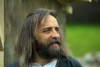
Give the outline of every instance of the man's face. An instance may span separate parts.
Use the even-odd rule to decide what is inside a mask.
[[[35,36],[36,40],[35,39],[36,42],[36,50],[38,54],[42,57],[46,59],[57,58],[59,56],[60,50],[60,41],[59,28],[57,20],[51,15],[48,15],[46,19],[44,17],[42,20],[40,24],[37,29],[35,35],[36,33],[36,38]]]

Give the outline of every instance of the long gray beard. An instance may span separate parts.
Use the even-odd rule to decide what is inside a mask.
[[[58,58],[60,54],[60,44],[58,40],[52,40],[52,42],[51,40],[49,44],[47,44],[47,46],[42,43],[40,43],[36,41],[36,50],[39,55],[43,58],[45,59],[49,59]],[[58,44],[58,46],[54,48],[49,47],[52,46],[50,44],[54,42],[57,42]]]

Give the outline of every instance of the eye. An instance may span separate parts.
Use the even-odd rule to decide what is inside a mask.
[[[59,28],[57,27],[54,29],[58,32],[59,32]]]
[[[51,29],[52,28],[45,28],[43,31],[43,33],[50,33]]]

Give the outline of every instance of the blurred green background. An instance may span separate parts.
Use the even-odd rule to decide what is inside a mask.
[[[73,9],[73,13],[71,15],[67,15],[67,19],[66,23],[67,21],[66,30],[66,41],[73,55],[73,56],[77,57],[81,57],[87,54],[88,53],[92,52],[93,53],[100,52],[100,0],[97,1],[99,2],[94,2],[90,3],[86,2],[87,3],[68,3]]]
[[[90,52],[96,52],[100,51],[100,24],[97,25],[93,24],[67,24],[66,29],[66,41],[68,45],[71,50],[72,54],[76,57],[82,56],[87,53]]]

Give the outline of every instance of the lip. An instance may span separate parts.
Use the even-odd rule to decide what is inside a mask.
[[[56,46],[55,47],[59,45],[57,43],[53,43],[52,46]]]

